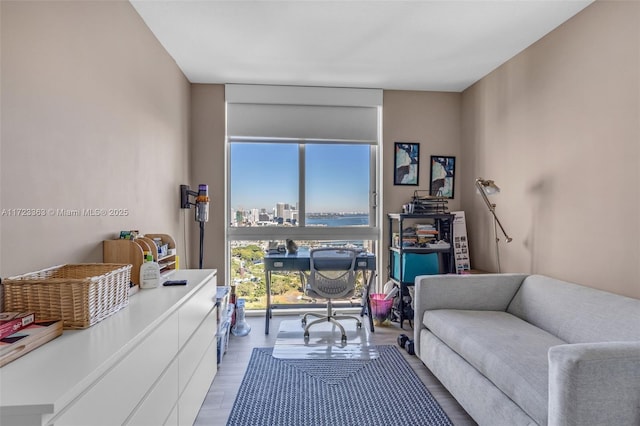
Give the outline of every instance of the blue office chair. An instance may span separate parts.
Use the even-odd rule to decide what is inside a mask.
[[[312,325],[327,321],[333,323],[340,329],[342,342],[346,344],[347,338],[344,327],[340,324],[339,320],[351,319],[356,321],[357,327],[361,327],[362,323],[358,317],[346,315],[339,315],[332,309],[332,300],[350,298],[355,293],[356,275],[355,267],[358,250],[342,248],[317,248],[310,251],[310,269],[305,288],[305,294],[314,299],[318,298],[327,300],[327,315],[312,313],[305,314],[302,319],[302,323],[305,328],[304,333],[305,342],[309,341],[309,330]],[[310,322],[307,322],[309,315],[318,318]]]

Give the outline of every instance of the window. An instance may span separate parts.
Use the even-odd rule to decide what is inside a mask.
[[[228,85],[226,89],[227,103],[227,150],[228,160],[227,211],[228,219],[227,234],[230,281],[237,285],[238,297],[246,297],[248,309],[264,308],[266,285],[262,260],[269,242],[284,244],[286,239],[293,239],[301,247],[311,248],[323,245],[352,245],[375,252],[379,238],[377,199],[378,142],[381,92],[337,89]],[[272,300],[282,303],[305,303],[297,273],[285,273],[272,277]],[[327,97],[334,99],[335,105],[328,105]],[[365,106],[356,105],[365,100]]]
[[[243,227],[285,226],[330,227],[370,226],[375,223],[371,201],[374,194],[374,171],[371,166],[372,149],[369,145],[357,144],[313,144],[277,142],[262,143],[232,142],[230,146],[230,227]],[[304,217],[299,216],[302,210]]]
[[[286,239],[293,239],[301,247],[311,248],[326,245],[350,245],[374,251],[378,232],[375,213],[375,169],[376,147],[367,144],[283,142],[233,142],[229,142],[229,210],[230,279],[237,287],[238,296],[246,299],[247,309],[263,309],[266,305],[266,286],[262,259],[270,240],[284,245]],[[272,296],[275,303],[306,303],[297,273],[283,272],[272,275]],[[359,301],[360,293],[353,299]]]
[[[370,210],[370,196],[374,191],[372,187],[371,176],[372,172],[370,159],[371,154],[369,146],[360,144],[306,144],[305,149],[305,220],[306,226],[368,226],[375,222]]]
[[[296,225],[297,219],[299,180],[299,157],[298,148],[295,144],[253,143],[231,143],[230,148],[230,223],[231,227],[273,226]]]

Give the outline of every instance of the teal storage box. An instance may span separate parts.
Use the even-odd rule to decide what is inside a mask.
[[[416,276],[423,275],[434,275],[440,273],[439,262],[439,258],[437,253],[403,253],[402,264],[403,269],[402,282],[414,282]],[[392,250],[391,255],[392,257],[393,271],[392,278],[399,280],[400,278],[400,254]]]

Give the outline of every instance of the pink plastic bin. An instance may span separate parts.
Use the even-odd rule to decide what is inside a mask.
[[[393,303],[393,299],[388,300],[384,300],[385,294],[370,294],[371,309],[374,321],[379,325],[384,323],[389,320]]]

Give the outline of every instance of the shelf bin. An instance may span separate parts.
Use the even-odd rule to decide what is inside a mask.
[[[416,276],[423,275],[434,275],[440,273],[439,258],[437,253],[402,253],[402,266],[403,270],[402,277],[402,282],[414,282]],[[393,267],[392,279],[400,280],[400,255],[396,252],[391,252]]]

